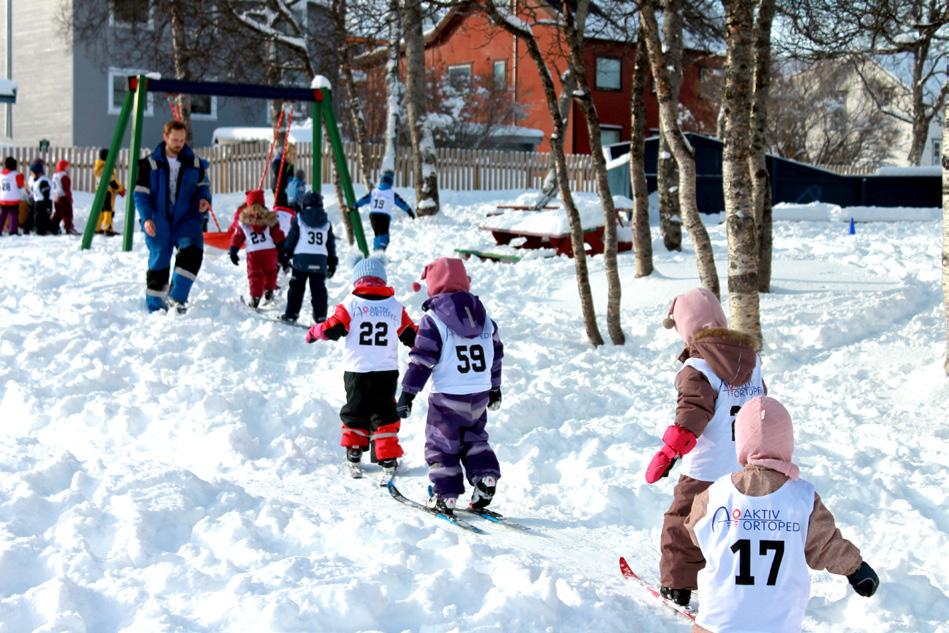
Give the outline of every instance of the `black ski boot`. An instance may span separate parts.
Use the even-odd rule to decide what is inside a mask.
[[[691,596],[691,589],[675,589],[663,586],[661,586],[660,591],[661,596],[669,600],[682,607],[689,607]]]
[[[491,502],[496,491],[497,479],[493,476],[486,476],[476,482],[472,495],[470,503],[470,508],[479,510],[486,508]]]

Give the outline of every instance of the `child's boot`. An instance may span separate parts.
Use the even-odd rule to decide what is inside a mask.
[[[346,449],[346,463],[349,469],[350,476],[355,479],[358,479],[362,477],[362,471],[360,465],[363,449],[356,447],[351,447]]]
[[[470,503],[470,508],[479,510],[486,508],[491,502],[496,490],[497,481],[495,477],[489,475],[483,477],[475,482]]]
[[[660,586],[660,592],[661,596],[669,600],[682,607],[689,607],[691,596],[691,589],[675,589],[663,586]]]
[[[427,506],[434,511],[450,517],[452,517],[457,504],[457,498],[453,497],[442,497],[432,496],[429,500]]]

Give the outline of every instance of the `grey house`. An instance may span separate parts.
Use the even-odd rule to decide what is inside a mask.
[[[100,62],[103,42],[129,41],[128,34],[133,27],[148,33],[167,6],[162,0],[0,0],[0,37],[0,75],[18,82],[16,105],[0,105],[0,139],[16,145],[34,145],[45,138],[54,146],[108,146],[126,90],[127,76],[141,72],[160,70],[143,63],[137,51],[111,52],[107,62]],[[269,102],[258,100],[197,96],[192,98],[192,131],[194,147],[210,146],[214,128],[226,126],[270,126]],[[151,148],[160,138],[162,125],[173,117],[167,95],[151,94],[143,123],[143,145]],[[85,10],[108,16],[101,25],[100,35],[79,41],[68,42],[66,22],[77,23],[88,15]],[[303,9],[311,43],[328,28],[329,20],[322,2],[306,2]],[[192,77],[199,80],[228,81],[226,69],[222,69],[219,76]],[[302,76],[294,84],[307,86],[310,81]],[[172,50],[169,35],[167,47]]]

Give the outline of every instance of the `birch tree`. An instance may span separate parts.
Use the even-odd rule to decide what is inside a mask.
[[[647,0],[641,4],[641,16],[645,41],[658,99],[660,127],[666,134],[679,171],[679,200],[685,226],[694,245],[699,279],[701,284],[719,298],[720,288],[710,238],[699,215],[696,198],[696,170],[693,150],[682,132],[677,119],[677,103],[672,94],[671,84],[661,45],[653,0]]]
[[[760,0],[754,33],[755,40],[754,51],[753,96],[751,110],[751,154],[748,167],[752,181],[752,200],[759,243],[758,258],[758,291],[770,292],[771,267],[773,240],[771,182],[767,168],[765,152],[771,77],[771,33],[775,10],[775,0]]]
[[[399,73],[401,53],[402,27],[399,8],[399,0],[389,0],[388,49],[388,55],[386,65],[386,123],[384,137],[384,152],[380,168],[382,171],[389,170],[395,171],[399,119],[401,112],[401,105],[403,98],[403,91]]]
[[[633,202],[633,241],[636,260],[635,277],[649,276],[653,271],[652,241],[648,210],[648,188],[645,172],[645,124],[646,116],[645,101],[646,79],[649,64],[643,29],[639,27],[631,85],[631,104],[630,174]]]
[[[682,217],[677,195],[678,179],[675,160],[671,152],[669,139],[660,130],[657,170],[657,189],[659,205],[660,230],[666,250],[681,251],[681,239]],[[679,96],[682,80],[683,42],[682,0],[662,0],[663,17],[663,48],[666,66],[669,72],[670,89],[678,112]]]
[[[417,212],[420,216],[437,214],[439,210],[439,199],[437,165],[434,141],[425,106],[426,97],[423,22],[422,8],[420,0],[402,0],[403,33],[405,41],[406,77],[405,95],[408,123],[410,128],[413,160]]]
[[[945,108],[942,143],[941,163],[942,167],[942,189],[943,211],[942,216],[943,232],[942,277],[947,328],[947,354],[944,369],[949,376],[949,103]]]
[[[569,188],[569,174],[563,147],[566,128],[565,122],[561,116],[555,84],[531,26],[492,2],[471,5],[476,9],[485,12],[494,24],[523,41],[531,58],[535,65],[543,87],[545,100],[554,128],[550,138],[551,152],[555,159],[560,195],[568,218],[581,310],[587,338],[592,345],[599,346],[604,342],[597,325],[586,257],[581,218]]]
[[[598,194],[604,215],[604,267],[608,285],[607,328],[611,341],[618,346],[626,343],[621,324],[621,284],[617,260],[617,214],[608,182],[606,159],[602,150],[600,120],[594,104],[581,49],[582,43],[582,23],[578,27],[577,14],[584,16],[589,7],[589,0],[578,0],[576,14],[567,2],[562,5],[563,26],[569,53],[568,62],[576,81],[576,89],[572,96],[579,105],[584,117],[591,145],[591,153]]]
[[[755,0],[723,0],[726,24],[726,55],[723,97],[725,116],[723,159],[723,184],[728,242],[728,263],[729,323],[732,328],[745,332],[761,340],[758,286],[758,246],[755,210],[752,203],[752,184],[748,166],[751,156],[751,115],[753,59],[752,41],[753,37]]]

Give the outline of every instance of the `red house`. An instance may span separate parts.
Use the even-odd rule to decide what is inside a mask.
[[[515,122],[518,126],[540,130],[545,134],[537,151],[549,151],[549,137],[552,125],[538,71],[523,42],[494,25],[482,12],[469,6],[461,6],[452,9],[426,36],[426,67],[438,76],[459,77],[492,76],[496,84],[508,86],[516,103],[525,111],[526,117]],[[594,101],[603,129],[603,145],[630,139],[630,88],[636,45],[621,40],[625,34],[614,32],[614,39],[609,38],[608,30],[588,25],[583,52]],[[705,52],[687,49],[684,54],[684,70],[679,102],[692,114],[682,121],[686,131],[714,131],[718,107],[714,94],[719,83],[718,72],[722,64],[721,57]],[[567,66],[565,47],[558,29],[548,21],[558,18],[555,2],[532,2],[532,16],[521,8],[520,17],[530,25],[550,69],[556,69],[555,83],[560,90],[559,76]],[[573,103],[565,145],[566,153],[590,153],[590,144],[584,120],[577,104]],[[647,128],[658,128],[657,100],[654,93],[647,95]]]

